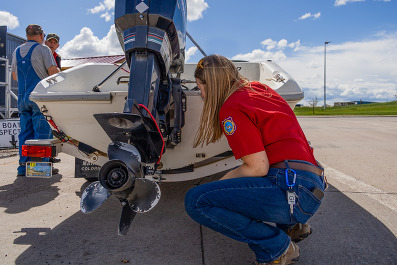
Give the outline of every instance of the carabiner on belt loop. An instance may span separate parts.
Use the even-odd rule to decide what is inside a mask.
[[[297,174],[296,176],[296,171],[290,168],[288,164],[288,161],[286,160],[284,161],[287,167],[285,171],[286,179],[286,183],[289,189],[291,189],[295,186],[296,178]],[[294,176],[293,174],[293,181],[291,185],[289,182],[289,173],[292,172],[293,172]]]

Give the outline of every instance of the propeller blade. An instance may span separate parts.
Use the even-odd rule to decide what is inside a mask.
[[[98,181],[91,183],[84,191],[81,198],[81,200],[80,207],[81,205],[81,211],[84,213],[90,213],[95,210],[105,202],[107,198],[111,195],[99,182],[100,181]]]
[[[159,201],[161,194],[161,192],[158,184],[151,180],[141,178],[135,179],[135,185],[133,189],[132,187],[127,199],[125,199],[125,192],[129,192],[126,190],[114,193],[116,197],[118,197],[123,206],[122,211],[119,227],[119,235],[126,235],[133,220],[137,212],[138,213],[143,213],[148,211],[155,207]]]
[[[137,178],[135,181],[135,187],[128,197],[129,204],[130,204],[133,211],[136,212],[143,213],[149,211],[156,206],[160,199],[161,193],[159,185],[155,182],[151,180],[142,178]]]
[[[129,201],[121,201],[123,205],[120,221],[119,225],[119,229],[118,234],[124,236],[126,235],[133,220],[136,214],[131,208],[128,202]]]
[[[140,171],[141,156],[139,152],[136,147],[130,144],[122,142],[112,142],[108,147],[108,154],[109,160],[120,160],[124,162],[130,170],[132,170],[137,175]]]

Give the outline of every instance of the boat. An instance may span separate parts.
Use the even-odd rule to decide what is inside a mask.
[[[78,151],[77,147],[62,148],[64,152],[94,164],[103,165],[106,161],[107,148],[112,141],[93,116],[98,113],[119,113],[123,111],[124,105],[128,92],[128,67],[125,67],[106,81],[100,88],[101,92],[94,92],[93,88],[103,81],[103,79],[115,70],[117,66],[113,64],[98,64],[89,63],[71,68],[42,80],[36,87],[29,98],[38,104],[39,108],[47,110],[44,114],[52,119],[57,128],[65,133],[76,144],[83,143],[99,151],[95,156],[88,156],[83,152]],[[182,141],[172,149],[167,149],[161,159],[163,171],[146,176],[164,181],[184,181],[211,175],[231,169],[239,165],[240,161],[236,161],[230,152],[227,141],[224,136],[219,142],[202,147],[193,148],[193,140],[198,127],[203,104],[199,91],[195,90],[194,71],[196,64],[187,63],[180,78],[183,84],[183,91],[186,96],[185,124],[182,128]],[[292,77],[273,61],[269,60],[264,62],[234,62],[242,75],[253,81],[258,81],[267,85],[279,93],[287,102],[292,109],[305,95],[297,83]],[[221,157],[223,153],[228,155],[225,157]],[[214,159],[217,155],[219,159]]]
[[[123,64],[116,66],[112,64],[86,64],[69,69],[51,76],[41,81],[30,95],[30,99],[38,104],[41,111],[53,129],[54,139],[27,140],[22,150],[30,157],[30,150],[35,150],[35,155],[50,156],[63,152],[99,166],[98,181],[93,182],[84,190],[81,200],[81,212],[90,213],[102,205],[104,201],[112,195],[119,199],[122,209],[118,233],[125,236],[136,213],[148,212],[156,205],[160,197],[159,182],[173,182],[190,180],[222,173],[240,165],[241,161],[235,159],[225,138],[207,146],[193,148],[193,141],[198,127],[203,106],[203,102],[195,83],[194,74],[195,64],[185,64],[186,32],[187,11],[185,0],[142,1],[124,0],[115,0],[115,27],[126,59]],[[236,61],[234,63],[243,76],[253,81],[260,81],[277,91],[292,107],[303,98],[303,92],[293,78],[274,62],[246,62]]]

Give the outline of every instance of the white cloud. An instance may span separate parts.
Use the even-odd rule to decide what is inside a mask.
[[[91,9],[89,9],[89,12],[92,14],[94,14],[102,12],[106,10],[105,5],[101,3],[99,5]]]
[[[17,17],[6,11],[0,11],[0,25],[5,25],[11,29],[14,29],[20,26],[18,17]]]
[[[191,57],[195,55],[198,50],[198,48],[196,47],[192,47],[188,49],[185,54],[185,62],[189,61]]]
[[[203,0],[187,0],[187,20],[190,21],[194,21],[202,18],[203,16],[203,12],[209,7],[208,3]],[[115,6],[115,1],[113,0],[105,0],[101,2],[96,6],[88,10],[91,14],[100,14],[100,18],[105,18],[106,21],[110,21],[112,16],[109,11],[113,10]]]
[[[299,50],[301,43],[300,45],[300,40],[297,41],[293,43],[288,44],[288,46],[291,48],[295,50],[293,51],[295,51]]]
[[[362,2],[366,0],[335,0],[335,1],[334,5],[336,6],[340,6],[345,5],[349,3],[358,2]]]
[[[280,61],[284,61],[287,57],[284,51],[287,49],[291,49],[295,51],[299,50],[300,44],[300,40],[290,43],[286,39],[282,39],[278,41],[273,40],[269,38],[261,42],[261,45],[265,47],[266,51],[260,49],[256,49],[249,53],[242,54],[238,54],[232,57],[233,60],[244,60],[256,62],[264,61],[269,60]],[[276,48],[276,51],[270,51]]]
[[[188,21],[192,21],[197,20],[203,17],[203,12],[209,7],[208,3],[203,0],[187,0],[187,17]]]
[[[339,44],[331,43],[327,46],[327,64],[326,68],[327,82],[327,104],[337,101],[357,100],[384,101],[395,100],[395,96],[397,89],[397,32],[390,34],[379,34],[372,40],[366,40],[359,42],[348,42]],[[264,61],[271,59],[278,64],[294,78],[305,92],[305,101],[316,97],[321,101],[323,99],[324,77],[324,45],[313,47],[307,47],[301,46],[299,40],[293,44],[299,44],[299,49],[295,49],[293,53],[289,53],[288,50],[280,50],[273,52],[257,49],[249,53],[236,55],[231,59],[236,59],[252,61]],[[286,43],[282,40],[277,43]]]
[[[277,42],[272,40],[272,39],[269,38],[261,42],[262,45],[266,47],[267,50],[271,50],[275,48],[277,46]]]
[[[115,5],[115,1],[113,0],[104,0],[103,2],[107,10],[109,10],[114,9]]]
[[[93,14],[99,13],[104,11],[108,11],[114,9],[115,5],[115,1],[113,0],[104,0],[104,1],[99,3],[99,5],[94,7],[95,8],[89,9],[89,12]]]
[[[287,58],[283,51],[280,50],[275,52],[265,51],[264,51],[260,49],[256,49],[252,51],[252,52],[244,54],[238,54],[232,57],[233,60],[245,60],[255,62],[259,62],[269,60],[279,61],[283,61]]]
[[[282,49],[288,46],[288,41],[285,39],[280,40],[277,44],[277,47]]]
[[[105,0],[99,3],[100,4],[93,8],[88,10],[91,14],[96,14],[101,13],[100,16],[100,17],[105,19],[106,22],[112,21],[111,20],[114,14],[114,13],[109,11],[114,10],[115,5],[115,1],[113,0]]]
[[[87,57],[96,56],[115,55],[124,54],[118,40],[115,29],[114,25],[112,25],[108,33],[104,38],[100,39],[96,37],[90,28],[85,27],[81,29],[80,34],[76,35],[73,39],[67,42],[59,51],[63,58],[68,59],[66,58]]]
[[[349,3],[358,2],[363,2],[367,0],[335,0],[335,1],[334,5],[336,6],[340,6],[345,5]],[[374,0],[372,1],[379,2],[391,2],[391,0]]]
[[[269,51],[275,48],[280,49],[284,49],[287,47],[294,49],[298,49],[300,45],[300,41],[299,40],[296,42],[292,43],[288,43],[288,41],[284,39],[281,40],[277,42],[269,38],[261,42],[261,46],[262,45]]]
[[[110,21],[112,17],[114,14],[112,13],[106,12],[104,13],[99,17],[104,18],[105,18],[106,23],[107,22]]]
[[[311,13],[307,13],[303,15],[298,19],[302,20],[306,19],[310,17],[311,17]]]
[[[397,54],[397,34],[393,34],[380,39],[358,42],[348,42],[340,44],[329,44],[327,48],[327,65],[326,69],[327,81],[327,97],[330,101],[363,100],[386,101],[392,100],[394,94],[397,89],[397,70],[396,66]],[[306,47],[284,61],[280,63],[298,82],[305,90],[306,98],[311,98],[317,96],[322,98],[324,82],[324,46],[310,48]]]
[[[307,13],[298,18],[300,20],[302,20],[310,18],[317,19],[321,16],[321,12],[315,13],[317,14],[311,14],[310,12],[308,13]]]

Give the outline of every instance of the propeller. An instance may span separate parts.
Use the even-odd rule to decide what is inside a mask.
[[[122,210],[119,226],[119,235],[126,235],[136,213],[143,213],[148,211],[156,206],[160,198],[161,194],[159,186],[156,182],[143,178],[143,174],[141,166],[141,157],[139,151],[132,145],[122,142],[112,142],[108,147],[108,153],[109,161],[102,166],[99,175],[99,181],[92,183],[84,190],[81,201],[81,211],[84,213],[89,213],[97,209],[110,195],[114,195],[121,202]]]
[[[123,197],[119,197],[121,194],[114,194],[118,198],[123,206],[119,226],[118,235],[126,235],[136,213],[144,213],[149,211],[155,207],[159,201],[161,196],[161,192],[159,186],[156,182],[147,179],[141,178],[135,179],[135,186],[129,194],[128,198]]]

